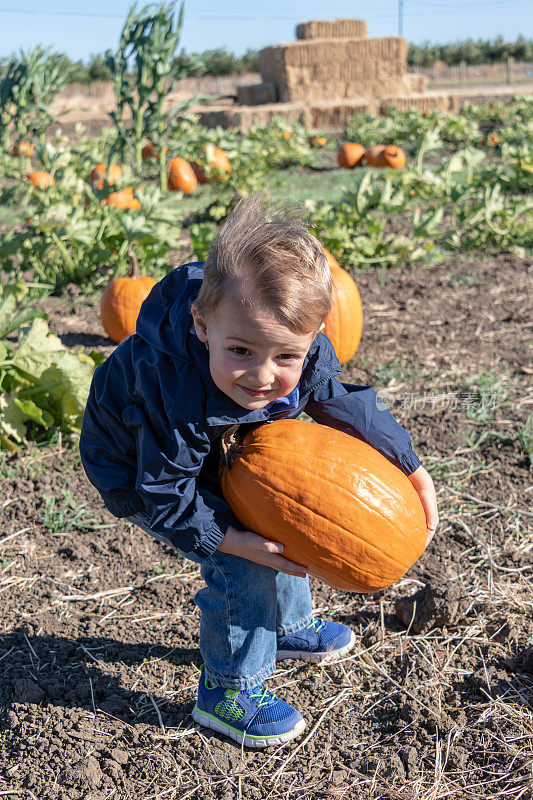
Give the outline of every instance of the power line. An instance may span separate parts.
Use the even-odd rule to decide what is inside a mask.
[[[493,8],[503,8],[510,5],[523,2],[523,0],[481,0],[474,2],[470,0],[462,1],[456,5],[437,0],[433,2],[429,0],[410,0],[408,8],[404,12],[404,0],[399,0],[398,14],[394,11],[374,13],[370,15],[370,19],[386,19],[398,17],[399,31],[403,31],[403,17],[427,16],[428,9],[437,16],[447,15],[452,13],[456,14],[466,10],[471,10]],[[0,8],[0,13],[17,15],[70,17],[79,18],[104,18],[125,19],[126,12],[89,11],[53,10]],[[299,20],[299,16],[272,15],[268,14],[264,16],[244,14],[192,14],[187,15],[186,20],[242,22],[275,21],[287,21],[295,23]],[[421,11],[411,10],[413,6]]]

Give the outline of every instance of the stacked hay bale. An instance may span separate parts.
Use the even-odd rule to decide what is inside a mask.
[[[259,68],[263,81],[258,84],[237,87],[238,105],[225,109],[204,107],[200,112],[201,120],[208,125],[237,125],[245,131],[254,123],[265,124],[277,117],[283,117],[289,122],[297,121],[311,127],[342,126],[358,109],[386,113],[391,104],[401,108],[438,108],[451,111],[458,101],[446,93],[432,93],[431,97],[425,94],[427,83],[426,76],[407,74],[407,42],[401,37],[367,38],[367,22],[359,19],[336,20],[314,20],[299,24],[296,29],[297,41],[265,48],[259,52]]]
[[[335,20],[314,20],[301,23],[296,27],[296,39],[301,40],[312,39],[367,38],[367,24],[366,20],[358,19],[337,19]]]
[[[355,97],[387,97],[393,94],[405,94],[411,90],[410,76],[406,74],[407,44],[402,37],[383,37],[371,39],[359,38],[320,39],[308,40],[266,48],[259,52],[259,68],[264,81],[276,85],[279,102],[320,101],[334,98],[351,100]]]

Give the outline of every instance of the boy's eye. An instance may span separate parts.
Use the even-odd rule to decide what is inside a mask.
[[[229,348],[231,352],[235,353],[236,355],[243,356],[249,354],[250,351],[247,348],[238,346],[234,346],[230,348]]]
[[[277,357],[283,360],[299,360],[300,357],[296,354],[281,354],[281,355]]]

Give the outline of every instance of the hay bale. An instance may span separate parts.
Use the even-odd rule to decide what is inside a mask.
[[[422,74],[408,74],[404,76],[404,84],[406,88],[407,93],[424,93],[427,88],[428,80],[426,76]]]
[[[249,85],[237,86],[237,100],[240,105],[247,106],[252,106],[273,103],[277,102],[277,94],[276,85],[272,82],[265,82]]]
[[[346,125],[349,119],[357,114],[368,113],[376,113],[378,109],[376,100],[365,98],[357,98],[352,100],[333,101],[314,104],[309,107],[310,114],[313,128],[325,129],[331,127],[340,127]]]
[[[265,48],[259,52],[259,67],[263,80],[276,83],[280,102],[316,101],[343,98],[387,96],[393,92],[405,93],[406,88],[401,80],[406,73],[407,43],[402,37],[383,37],[372,39],[359,38],[330,40],[326,39],[309,40]]]
[[[379,105],[379,113],[383,115],[387,115],[393,107],[401,111],[408,111],[414,108],[424,111],[429,111],[435,109],[446,112],[452,111],[452,98],[456,96],[444,93],[434,93],[430,95],[418,95],[414,94],[406,95],[392,96],[382,99]]]
[[[301,23],[296,27],[296,39],[303,40],[322,38],[367,38],[367,24],[366,20],[360,19],[335,19],[333,20],[314,20]]]
[[[224,109],[200,108],[198,112],[201,123],[209,127],[238,127],[242,132],[246,132],[255,124],[267,125],[278,119],[282,119],[289,123],[297,123],[309,128],[341,127],[354,115],[367,112],[378,112],[377,102],[371,99],[358,98],[350,101],[337,100],[325,101],[318,104],[310,104],[306,102],[265,104],[261,106],[234,106]]]

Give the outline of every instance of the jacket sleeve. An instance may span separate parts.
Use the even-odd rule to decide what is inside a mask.
[[[208,436],[196,423],[179,421],[172,430],[158,432],[137,404],[125,409],[124,418],[136,441],[137,463],[136,492],[143,502],[146,512],[150,518],[149,527],[184,552],[192,552],[203,559],[210,556],[218,547],[230,525],[241,527],[225,501],[198,485],[198,481],[203,461],[211,447]]]
[[[398,467],[407,475],[412,474],[420,465],[420,461],[413,450],[410,436],[394,417],[371,387],[341,383],[333,377],[326,383],[321,385],[311,394],[304,411],[317,422],[345,432],[362,440],[377,450]]]
[[[134,377],[129,366],[129,359],[115,356],[121,345],[113,355],[97,369],[93,378],[80,436],[80,454],[87,477],[100,493],[108,509],[117,517],[129,516],[142,509],[150,517],[150,528],[184,552],[193,552],[200,557],[207,557],[218,547],[229,525],[240,527],[230,508],[224,501],[198,485],[198,478],[204,459],[210,448],[208,436],[198,423],[178,421],[178,414],[172,414],[172,423],[166,413],[148,415],[141,400],[127,387],[134,386]]]

